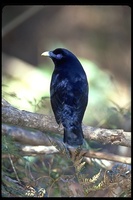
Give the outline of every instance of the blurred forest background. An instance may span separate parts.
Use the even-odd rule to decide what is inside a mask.
[[[25,110],[44,114],[53,115],[50,104],[49,93],[49,88],[53,67],[53,63],[49,58],[41,57],[41,53],[47,50],[52,50],[58,47],[66,48],[73,52],[80,60],[87,74],[89,85],[89,100],[87,109],[84,117],[83,124],[96,127],[109,128],[113,129],[115,128],[130,132],[131,130],[131,8],[127,6],[5,6],[2,11],[2,87],[3,97],[10,103],[21,110]],[[91,147],[97,148],[99,147],[106,148],[107,152],[117,153],[118,155],[131,156],[130,148],[107,145],[103,146],[94,142]],[[57,155],[55,162],[52,154],[46,158],[53,167],[51,171],[53,177],[58,175],[60,171],[55,163],[61,162],[65,170],[68,166],[65,159],[63,163]],[[49,196],[68,196],[60,193],[59,186],[56,185],[56,191],[54,187],[49,191]],[[37,163],[45,162],[39,158],[33,161]],[[101,195],[106,195],[102,193]]]

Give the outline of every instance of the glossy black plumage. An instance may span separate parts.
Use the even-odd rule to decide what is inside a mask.
[[[88,100],[88,84],[86,75],[83,68],[81,64],[75,55],[66,49],[60,48],[47,52],[45,52],[41,55],[48,56],[54,61],[55,67],[52,76],[50,88],[50,94],[51,104],[55,117],[56,120],[58,124],[62,124],[64,128],[64,137],[63,141],[68,144],[72,146],[82,145],[83,143],[83,137],[84,139],[81,123],[82,125],[82,121],[87,104]]]

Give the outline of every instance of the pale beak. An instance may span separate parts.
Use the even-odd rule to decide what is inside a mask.
[[[40,55],[43,56],[48,56],[49,57],[50,56],[49,51],[45,51],[47,52],[44,52]]]

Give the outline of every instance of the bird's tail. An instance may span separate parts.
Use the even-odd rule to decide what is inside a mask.
[[[77,125],[72,125],[68,127],[64,127],[64,143],[68,143],[66,144],[73,146],[81,145],[83,144],[83,140],[84,138],[82,129],[81,124]]]

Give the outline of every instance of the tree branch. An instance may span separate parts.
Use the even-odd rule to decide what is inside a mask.
[[[28,156],[32,156],[48,154],[59,153],[65,152],[64,149],[60,148],[60,152],[55,146],[45,146],[41,145],[37,146],[21,145],[19,146],[20,152],[24,157],[24,155]],[[80,154],[84,156],[86,158],[92,158],[103,159],[111,161],[124,163],[127,164],[131,164],[131,158],[129,157],[127,157],[116,155],[109,153],[102,152],[98,152],[82,149],[80,150]],[[71,154],[71,156],[75,154],[75,148],[70,148],[69,150]],[[6,155],[2,155],[2,158],[6,158],[7,157]],[[58,142],[58,147],[60,146]],[[66,156],[68,156],[67,154]]]
[[[23,144],[33,145],[35,146],[42,145],[51,146],[51,145],[50,141],[51,140],[52,142],[52,138],[49,137],[50,139],[49,141],[48,137],[47,135],[46,137],[46,134],[39,131],[26,130],[22,128],[14,126],[10,126],[5,124],[2,124],[2,134],[4,135],[11,136],[15,141],[20,143]]]
[[[44,132],[63,134],[63,127],[59,127],[55,121],[54,117],[49,116],[41,114],[29,112],[28,111],[20,110],[14,107],[6,101],[7,100],[2,99],[2,122],[8,124],[16,125],[18,126],[36,129],[43,132],[43,136],[44,136]],[[129,132],[124,132],[123,130],[119,129],[110,129],[96,128],[88,126],[83,126],[83,130],[85,138],[90,140],[94,140],[100,142],[104,144],[110,144],[108,143],[130,147],[131,147],[131,133]],[[40,141],[42,137],[42,133],[40,137]]]
[[[80,153],[83,154],[84,157],[91,158],[103,159],[111,161],[119,162],[127,164],[131,164],[131,159],[130,157],[126,157],[112,154],[111,153],[99,152],[90,151],[89,149],[89,151],[84,149],[81,149]],[[22,146],[21,150],[22,150],[23,153],[27,155],[28,152],[28,155],[45,154],[58,153],[59,151],[53,146],[48,147],[44,146],[37,146],[39,147],[33,146]],[[70,151],[72,155],[73,154],[75,153],[75,148],[70,148],[69,151]]]
[[[21,128],[13,126],[11,126],[3,124],[2,127],[2,134],[7,136],[11,136],[15,141],[20,143],[19,146],[20,153],[23,155],[31,155],[33,156],[41,154],[47,154],[60,153],[66,156],[68,156],[64,143],[51,137],[46,134],[39,131],[35,131],[25,130]],[[83,149],[80,149],[80,154],[81,154],[85,157],[94,158],[103,159],[120,162],[128,164],[132,163],[131,162],[131,158],[129,157],[125,157],[117,155],[101,152],[96,152],[85,149],[81,148]],[[72,148],[69,146],[68,145],[71,157],[75,155],[75,152],[76,148]],[[5,156],[6,155],[3,155],[3,159]]]

